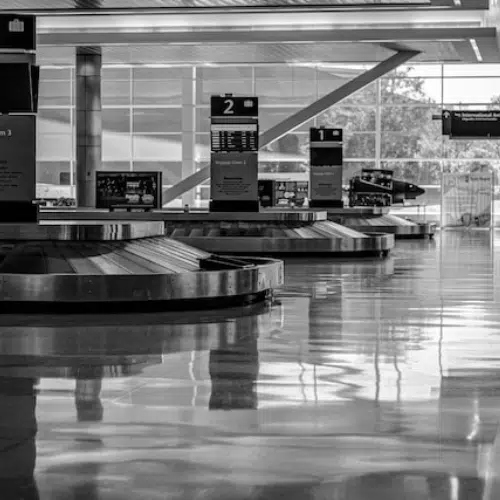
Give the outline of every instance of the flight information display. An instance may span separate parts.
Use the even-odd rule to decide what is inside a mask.
[[[227,152],[238,151],[245,152],[258,150],[258,127],[257,123],[211,123],[211,148],[212,152]]]

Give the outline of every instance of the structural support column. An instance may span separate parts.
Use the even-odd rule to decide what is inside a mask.
[[[403,50],[396,53],[346,84],[333,91],[274,126],[260,135],[259,140],[259,147],[262,148],[298,128],[308,121],[322,113],[332,106],[378,79],[419,54],[419,51],[409,51]],[[210,166],[203,169],[184,179],[179,183],[163,193],[163,203],[167,203],[175,199],[210,177]]]
[[[101,80],[102,58],[100,47],[76,47],[76,202],[78,207],[95,207],[95,172],[101,168],[102,160]]]
[[[196,67],[183,69],[182,80],[182,176],[183,180],[196,172],[196,160],[195,156],[196,140],[195,134],[196,128],[195,114],[196,94]],[[188,205],[193,206],[195,201],[195,192],[194,188],[183,193],[182,198],[182,206]]]

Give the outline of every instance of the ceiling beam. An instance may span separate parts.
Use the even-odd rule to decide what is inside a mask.
[[[94,45],[140,45],[171,44],[175,45],[188,44],[223,43],[256,43],[333,42],[366,42],[379,43],[413,41],[455,41],[482,38],[496,38],[496,29],[492,27],[423,28],[402,27],[397,29],[363,29],[281,30],[238,31],[224,30],[219,31],[147,32],[122,32],[118,31],[94,32],[83,32],[78,30],[70,33],[52,31],[38,34],[38,45],[59,46]]]

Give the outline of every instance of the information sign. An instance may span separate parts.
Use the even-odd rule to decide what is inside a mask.
[[[257,122],[253,123],[212,123],[211,128],[211,149],[213,152],[228,151],[258,151],[258,127]]]
[[[343,169],[343,133],[342,129],[332,128],[310,128],[310,199],[309,203],[310,207],[343,207],[343,191],[342,187]]]
[[[252,153],[213,153],[211,156],[211,198],[220,202],[230,202],[253,201],[258,199],[258,159],[256,154]]]
[[[454,111],[444,110],[442,114],[442,131],[443,135],[447,135],[452,139],[468,139],[500,138],[500,110],[490,110],[486,111],[478,110],[468,110]]]
[[[32,203],[36,196],[35,167],[36,163],[35,146],[35,116],[11,116],[5,115],[0,117],[0,201],[20,201]]]
[[[210,211],[259,211],[258,182],[258,97],[235,97],[228,94],[223,96],[211,96],[211,192]]]

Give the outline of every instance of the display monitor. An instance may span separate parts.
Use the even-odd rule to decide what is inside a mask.
[[[310,148],[310,162],[311,166],[341,166],[343,163],[343,152],[342,147],[328,148]]]
[[[101,171],[96,173],[96,208],[104,209],[123,208],[142,208],[146,209],[161,208],[162,177],[160,172],[105,172]]]
[[[4,114],[11,113],[30,113],[34,111],[34,101],[33,99],[31,65],[28,63],[0,63],[0,113]]]

